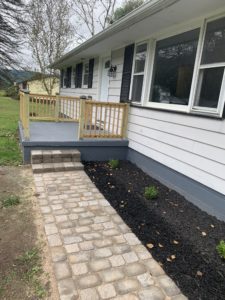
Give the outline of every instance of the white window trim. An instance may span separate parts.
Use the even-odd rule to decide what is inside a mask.
[[[196,107],[193,105],[195,100],[196,91],[198,83],[198,78],[199,70],[210,67],[225,67],[225,63],[217,63],[208,65],[200,66],[200,63],[202,55],[207,24],[211,21],[219,19],[225,16],[224,11],[223,13],[206,19],[201,20],[193,24],[193,26],[188,26],[187,30],[179,28],[169,33],[152,36],[148,42],[148,49],[145,66],[145,70],[143,87],[142,94],[142,102],[131,102],[136,105],[165,110],[177,111],[189,113],[193,114],[197,113],[198,114],[207,115],[217,117],[222,117],[225,100],[225,69],[221,87],[220,100],[219,98],[218,106],[216,111],[212,108]],[[174,104],[158,103],[149,101],[152,85],[156,47],[156,42],[191,30],[198,29],[199,27],[200,31],[196,55],[194,68],[192,82],[190,92],[188,105],[178,105]],[[132,81],[130,91],[130,97],[131,97],[133,81],[133,72],[134,64],[135,60],[133,60],[132,75]],[[140,41],[135,45],[145,43]]]
[[[84,75],[87,74],[89,75],[89,60],[87,60],[83,62],[83,67],[82,82],[82,88],[88,88],[88,84],[84,84]],[[85,73],[85,65],[88,64],[88,73]]]
[[[197,114],[208,115],[219,117],[222,117],[225,100],[225,62],[221,63],[216,63],[201,65],[201,61],[203,52],[206,33],[207,28],[207,24],[218,19],[225,17],[225,13],[221,15],[212,17],[204,20],[201,29],[201,34],[199,44],[200,49],[197,62],[195,66],[195,73],[192,80],[192,86],[194,82],[194,88],[192,89],[192,93],[190,98],[189,100],[190,112],[194,114],[197,113]],[[223,76],[221,87],[217,108],[204,107],[196,106],[195,103],[196,96],[199,89],[198,88],[198,83],[200,70],[212,68],[216,68],[218,67],[224,67],[224,71]]]
[[[135,43],[133,61],[132,66],[131,81],[129,95],[129,99],[131,99],[132,95],[133,84],[133,80],[135,75],[142,75],[144,76],[143,80],[142,91],[141,100],[140,102],[134,101],[132,101],[133,104],[138,105],[142,105],[144,99],[146,86],[147,84],[147,78],[146,74],[148,69],[149,49],[149,40],[144,40],[137,43]],[[135,67],[136,53],[137,46],[142,45],[142,44],[146,44],[147,46],[146,52],[146,56],[144,70],[143,72],[135,73],[134,71]]]
[[[161,109],[164,110],[169,110],[173,111],[186,112],[186,113],[190,112],[189,104],[190,102],[190,98],[192,87],[191,85],[191,89],[190,92],[188,105],[183,105],[173,104],[163,103],[153,102],[149,100],[152,89],[154,71],[154,67],[156,51],[156,46],[157,42],[186,32],[200,28],[200,35],[201,33],[201,24],[197,23],[187,29],[189,30],[183,30],[177,29],[177,30],[165,35],[157,37],[153,40],[152,41],[152,46],[150,51],[152,55],[150,53],[151,59],[151,65],[149,66],[150,70],[149,79],[149,84],[145,99],[144,106]],[[196,60],[198,51],[200,36],[199,37],[198,44],[196,54],[195,63],[194,70],[196,65]],[[193,79],[192,80],[192,86],[193,84]],[[193,77],[194,77],[194,71],[193,73]]]

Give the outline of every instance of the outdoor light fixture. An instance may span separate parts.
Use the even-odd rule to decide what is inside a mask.
[[[112,66],[114,65],[111,65],[108,71],[108,76],[111,77],[116,77],[117,66],[116,65]]]

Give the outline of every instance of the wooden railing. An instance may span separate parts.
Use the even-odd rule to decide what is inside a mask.
[[[80,98],[78,97],[54,96],[38,95],[29,94],[29,101],[30,103],[29,108],[29,112],[30,120],[37,120],[58,121],[75,122],[79,122],[80,112]]]
[[[25,138],[29,139],[29,121],[48,121],[79,122],[79,139],[88,138],[125,138],[126,134],[128,113],[128,104],[116,103],[100,102],[80,99],[79,97],[53,96],[27,94],[20,92],[20,119],[23,127]]]
[[[81,101],[81,117],[79,125],[79,135],[80,139],[85,138],[125,138],[126,136],[127,125],[128,111],[128,104],[122,103],[105,102],[89,101]]]

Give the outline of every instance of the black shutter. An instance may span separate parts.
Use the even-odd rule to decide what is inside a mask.
[[[76,65],[75,76],[75,88],[81,88],[82,86],[82,80],[83,64],[81,63]]]
[[[132,69],[134,50],[134,44],[128,45],[130,46],[125,47],[124,58],[123,71],[121,89],[120,98],[120,102],[127,102],[129,99],[130,86],[131,80]]]
[[[94,63],[94,59],[90,59],[89,62],[89,68],[88,83],[88,88],[92,88],[93,80]]]
[[[71,87],[71,79],[72,71],[72,67],[68,67],[67,69],[66,76],[66,87],[69,88]]]
[[[62,89],[64,85],[64,70],[62,69],[60,73],[60,83]]]

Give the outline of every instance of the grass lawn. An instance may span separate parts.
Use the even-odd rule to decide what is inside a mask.
[[[3,91],[0,91],[0,165],[17,165],[21,164],[21,153],[19,148],[18,139],[18,131],[19,109],[19,101],[10,98],[5,96]]]

